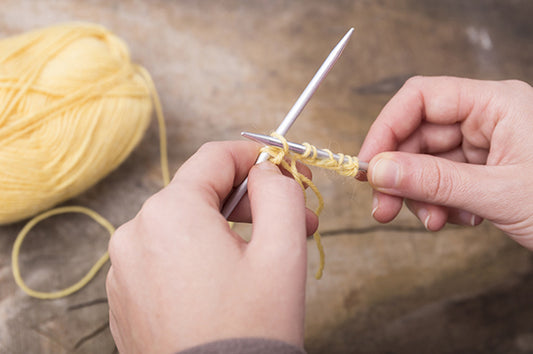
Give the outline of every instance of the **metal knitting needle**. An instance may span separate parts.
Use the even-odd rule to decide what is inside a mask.
[[[288,130],[292,125],[328,73],[342,53],[355,28],[351,28],[333,49],[297,100],[276,130],[277,133],[284,136]],[[223,207],[221,213],[227,219],[247,191],[248,178],[246,178],[233,192],[228,198]],[[257,160],[256,164],[267,160],[268,156],[266,153],[261,153]]]
[[[280,140],[276,138],[271,136],[253,133],[247,132],[242,132],[241,135],[251,140],[267,145],[274,146],[282,148],[283,144]],[[289,150],[299,154],[302,154],[306,152],[307,148],[303,145],[287,141],[287,143]],[[316,149],[316,157],[319,159],[329,159],[331,158],[330,154],[326,151],[321,149]],[[367,171],[368,167],[368,162],[359,162],[359,170],[365,172]],[[337,154],[333,153],[332,158],[338,161],[341,157]],[[345,155],[343,161],[347,163],[350,162],[348,157]]]

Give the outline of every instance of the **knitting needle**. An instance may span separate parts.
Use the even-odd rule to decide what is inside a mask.
[[[288,130],[292,125],[328,73],[342,53],[355,28],[351,28],[333,49],[318,70],[276,130],[276,133],[284,136]],[[246,178],[233,192],[228,198],[223,207],[221,213],[227,219],[247,191],[248,178]],[[255,164],[268,160],[268,154],[261,153]]]
[[[283,148],[283,142],[276,138],[271,136],[247,132],[243,132],[240,134],[244,137],[262,144]],[[304,154],[307,150],[306,146],[299,144],[287,141],[287,143],[289,150],[299,154]],[[333,153],[331,157],[327,151],[320,149],[316,149],[316,158],[321,159],[329,159],[333,156],[333,159],[338,161],[341,157],[337,154]],[[361,171],[366,172],[368,168],[368,162],[359,162],[358,169]],[[351,162],[347,156],[344,156],[343,161],[346,163]]]

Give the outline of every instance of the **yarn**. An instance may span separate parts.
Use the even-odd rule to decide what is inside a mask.
[[[331,151],[326,149],[322,149],[329,153],[330,159],[317,159],[317,148],[309,143],[302,143],[306,148],[305,152],[300,154],[290,151],[286,140],[282,135],[275,133],[270,134],[282,142],[283,147],[265,146],[260,151],[266,153],[270,156],[269,161],[282,167],[290,173],[305,193],[306,186],[310,188],[316,196],[318,201],[318,205],[315,212],[318,217],[324,208],[324,201],[320,192],[314,183],[304,175],[299,172],[296,164],[298,161],[303,163],[309,165],[332,170],[343,176],[356,177],[359,167],[359,162],[358,157],[348,156],[346,163],[344,160],[345,155],[338,153],[339,159],[335,160]],[[320,234],[317,230],[313,235],[320,257],[318,270],[315,275],[316,280],[322,277],[325,264],[325,254]]]
[[[0,193],[3,205],[0,209],[0,224],[6,224],[24,219],[49,208],[83,192],[112,171],[126,158],[141,139],[149,123],[152,110],[152,93],[154,89],[148,74],[143,68],[131,63],[126,45],[117,37],[101,26],[90,24],[63,24],[0,40],[0,166]]]
[[[27,294],[33,297],[41,299],[55,299],[67,296],[83,288],[109,260],[109,256],[108,252],[101,256],[99,260],[95,263],[85,276],[76,283],[62,290],[50,292],[43,292],[34,290],[28,287],[23,280],[20,272],[18,259],[21,245],[29,231],[39,222],[54,215],[66,213],[82,213],[87,215],[109,231],[110,236],[114,233],[115,229],[111,223],[99,214],[87,208],[76,206],[70,206],[68,207],[56,208],[39,215],[28,222],[18,235],[15,241],[12,252],[12,269],[14,278],[17,285]]]
[[[62,290],[51,292],[34,291],[22,281],[18,262],[21,245],[31,228],[44,219],[54,215],[73,212],[86,214],[103,226],[112,234],[115,228],[104,218],[92,210],[77,205],[48,210],[53,206],[81,193],[99,181],[114,169],[127,157],[143,136],[154,108],[159,126],[161,167],[164,184],[169,184],[169,176],[164,118],[159,98],[149,73],[143,68],[131,62],[128,50],[123,41],[101,26],[84,23],[72,23],[59,25],[0,40],[0,166],[0,192],[3,204],[0,210],[0,225],[18,221],[46,210],[29,221],[16,238],[12,252],[12,270],[16,282],[28,295],[43,299],[54,299],[72,294],[87,284],[109,258],[107,251],[79,282]]]

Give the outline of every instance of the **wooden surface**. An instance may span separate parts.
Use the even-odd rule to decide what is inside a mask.
[[[204,141],[238,139],[240,130],[268,133],[279,123],[335,43],[353,25],[357,30],[344,54],[288,135],[294,141],[307,140],[318,146],[356,154],[374,117],[409,75],[452,75],[486,79],[518,78],[533,83],[533,2],[525,0],[503,1],[482,0],[284,1],[73,1],[1,0],[0,36],[7,36],[58,22],[78,20],[102,23],[128,42],[134,60],[150,70],[162,99],[168,126],[170,167],[175,171]],[[404,211],[391,225],[379,225],[370,217],[371,191],[367,184],[315,170],[315,181],[325,197],[326,209],[320,220],[327,260],[323,280],[313,280],[318,260],[314,244],[310,243],[306,348],[311,353],[391,352],[400,353],[425,352],[533,352],[533,271],[531,254],[505,238],[503,234],[486,223],[476,228],[449,227],[439,233],[428,233],[412,215]],[[103,271],[83,291],[62,300],[44,301],[29,298],[16,287],[11,275],[10,256],[13,240],[24,223],[0,227],[0,353],[112,353],[115,349],[108,327]],[[63,287],[78,279],[105,249],[108,237],[103,229],[82,216],[66,215],[43,222],[31,234],[22,251],[22,272],[27,281],[34,289],[51,290]],[[157,129],[154,121],[140,146],[121,167],[89,191],[66,204],[92,207],[117,226],[134,216],[146,198],[161,187]],[[250,231],[246,226],[238,226],[244,234]]]

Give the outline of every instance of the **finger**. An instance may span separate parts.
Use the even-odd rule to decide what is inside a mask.
[[[248,223],[253,221],[252,220],[250,209],[250,204],[248,194],[246,194],[241,200],[235,208],[228,219],[231,221],[240,222],[244,222]],[[299,173],[303,174],[304,176],[310,180],[312,180],[312,173],[310,169],[304,164],[296,161],[296,166]],[[280,169],[282,174],[288,177],[293,178],[292,174],[288,171],[278,166]],[[314,221],[312,216],[310,214],[309,219],[310,223],[308,226],[312,230]],[[307,190],[308,186],[304,183],[304,186]]]
[[[392,99],[385,106],[370,129],[360,151],[359,156],[363,161],[368,161],[378,153],[386,151],[393,151],[415,131],[423,121],[444,125],[451,125],[469,119],[469,127],[475,127],[479,129],[471,129],[473,141],[476,141],[476,146],[488,146],[494,123],[485,117],[497,117],[501,116],[487,111],[487,106],[494,111],[499,108],[489,104],[499,86],[495,83],[483,82],[475,80],[446,77],[415,77],[408,80]]]
[[[252,220],[250,209],[250,203],[248,195],[249,194],[245,194],[231,213],[228,218],[229,221],[246,223],[250,223]]]
[[[448,219],[448,208],[431,204],[408,199],[406,199],[405,203],[408,208],[423,224],[425,228],[429,231],[438,231],[444,227]]]
[[[478,164],[486,164],[489,152],[489,147],[478,147],[473,144],[465,139],[462,144],[462,149],[464,153],[466,161],[471,163]]]
[[[374,190],[373,193],[373,204],[372,215],[378,222],[385,223],[392,221],[396,217],[400,211],[402,207],[403,203],[403,198],[382,193]]]
[[[377,155],[370,163],[369,170],[369,181],[374,188],[384,193],[437,205],[452,207],[473,212],[481,211],[480,216],[491,219],[500,217],[497,212],[504,192],[501,188],[506,188],[507,174],[504,167],[486,166],[458,163],[444,159],[427,155],[413,154],[401,152],[388,152]]]
[[[432,154],[445,152],[453,149],[457,147],[461,144],[463,136],[462,135],[459,124],[441,125],[424,122],[412,134],[399,144],[397,148],[398,150],[412,153],[425,153]]]
[[[312,179],[312,173],[308,166],[298,161],[296,161],[296,167],[298,172],[302,174],[309,179]],[[285,168],[280,167],[280,169],[283,175],[290,177],[292,177],[292,176],[291,172],[284,169]]]
[[[250,168],[254,163],[257,157],[258,151],[258,146],[251,142],[240,141],[238,142],[212,142],[204,144],[190,159],[186,161],[178,171],[169,185],[169,189],[179,188],[181,193],[194,193],[197,200],[204,201],[214,208],[220,209],[223,200],[228,196],[232,189],[242,183],[246,177]]]
[[[434,156],[453,161],[458,162],[467,162],[467,160],[462,149],[462,148],[459,147],[452,150],[442,153],[434,154]]]
[[[250,209],[250,204],[249,199],[247,194],[241,201],[235,209],[230,216],[229,221],[239,222],[244,223],[252,223],[252,217]],[[307,236],[310,236],[314,234],[318,228],[319,221],[317,215],[313,211],[306,207],[306,213],[305,217],[306,223]]]
[[[250,172],[248,190],[253,220],[253,230],[251,240],[245,249],[245,253],[249,267],[253,268],[254,281],[256,286],[264,288],[282,299],[274,302],[279,312],[286,318],[301,319],[303,329],[303,321],[305,310],[305,296],[307,265],[307,244],[305,220],[306,216],[306,210],[303,190],[295,180],[282,175],[279,169],[270,162],[264,162],[253,167]]]
[[[319,221],[318,217],[315,212],[308,208],[306,208],[306,234],[308,237],[313,235],[317,230],[319,225]]]
[[[476,226],[480,224],[484,219],[470,212],[454,208],[449,208],[448,217],[448,222],[453,224],[465,226]]]
[[[456,147],[456,148],[446,152],[438,153],[433,154],[434,156],[450,160],[457,162],[468,162],[466,158],[462,148],[460,147]],[[367,173],[365,172],[359,171],[357,175],[356,174],[356,179],[360,181],[367,181]],[[474,164],[475,162],[470,161]]]
[[[446,212],[438,209],[443,208],[426,203],[418,202],[415,208],[414,201],[407,199],[405,202],[407,206],[420,220],[428,230],[433,231],[439,230],[446,224]],[[381,222],[388,222],[395,218],[400,211],[402,206],[402,198],[400,198],[374,191],[374,202],[372,213],[375,219]],[[462,151],[461,148],[456,148],[445,153],[437,154],[436,156],[459,162],[465,162],[466,160]],[[382,206],[378,211],[378,205]]]
[[[260,252],[264,252],[276,254],[285,254],[285,251],[296,252],[295,257],[300,253],[304,252],[306,245],[306,209],[303,191],[296,181],[281,174],[280,170],[270,162],[264,162],[255,166],[250,170],[248,192],[250,200],[253,222],[253,233],[250,245]]]

